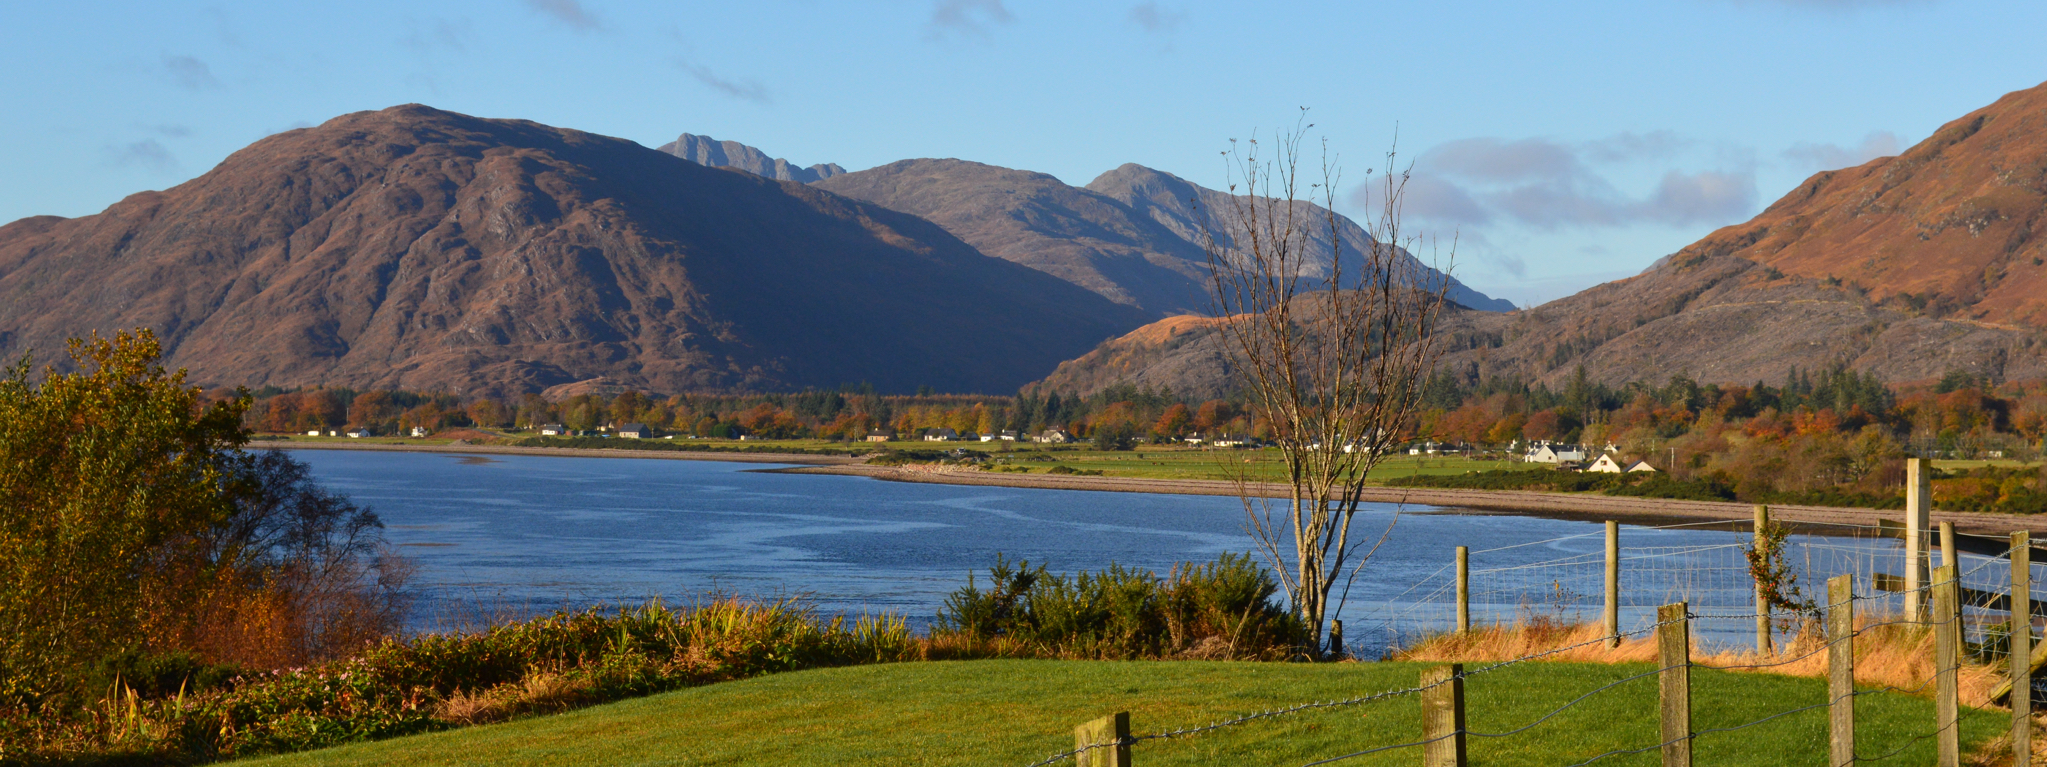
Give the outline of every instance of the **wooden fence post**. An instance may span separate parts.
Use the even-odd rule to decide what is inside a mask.
[[[1461,663],[1426,669],[1421,673],[1424,750],[1424,767],[1467,767],[1463,678]]]
[[[1470,631],[1469,588],[1469,551],[1467,546],[1457,546],[1456,551],[1455,563],[1456,591],[1456,620],[1457,630],[1460,634]]]
[[[1758,577],[1755,582],[1755,628],[1756,644],[1758,656],[1765,656],[1772,653],[1773,646],[1770,586]],[[1758,505],[1754,506],[1754,532],[1752,543],[1756,550],[1761,551],[1766,530],[1770,523],[1768,505]],[[1773,552],[1773,556],[1781,556],[1781,553]]]
[[[1960,767],[1958,695],[1957,677],[1959,662],[1961,615],[1956,566],[1949,565],[1934,569],[1932,576],[1932,614],[1929,618],[1935,635],[1934,670],[1937,733],[1936,738],[1939,767]]]
[[[2032,616],[2031,610],[2030,553],[2029,532],[2020,531],[2010,534],[2010,611],[2008,651],[2012,684],[2010,702],[2012,716],[2011,739],[2013,746],[2013,767],[2030,767],[2031,684],[2030,673]]]
[[[1076,749],[1083,749],[1076,755],[1077,767],[1130,767],[1131,761],[1129,714],[1124,711],[1085,723],[1076,728]]]
[[[1603,628],[1608,637],[1606,645],[1610,648],[1617,648],[1621,642],[1619,614],[1619,557],[1618,522],[1609,519],[1605,524],[1605,564]]]
[[[1659,607],[1657,635],[1660,664],[1660,716],[1662,740],[1661,752],[1663,767],[1691,767],[1691,719],[1688,603],[1680,602]]]
[[[1854,638],[1853,574],[1843,574],[1828,581],[1828,603],[1826,617],[1828,646],[1827,655],[1828,667],[1830,758],[1830,767],[1852,767],[1854,760]]]
[[[1926,584],[1926,545],[1927,529],[1930,519],[1930,492],[1928,472],[1930,462],[1920,458],[1910,458],[1907,462],[1906,480],[1905,539],[1906,558],[1904,575],[1905,611],[1908,620],[1923,620],[1925,615],[1925,595],[1922,589]]]
[[[1940,564],[1944,566],[1959,566],[1959,553],[1956,548],[1955,530],[1952,522],[1943,521],[1937,524],[1941,551]]]

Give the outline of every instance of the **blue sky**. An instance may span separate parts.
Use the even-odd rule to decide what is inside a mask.
[[[1125,162],[1141,163],[1214,187],[1228,183],[1220,153],[1230,140],[1290,125],[1302,105],[1341,159],[1344,207],[1395,139],[1415,169],[1407,225],[1458,237],[1455,273],[1476,289],[1529,305],[1632,273],[1720,226],[1745,220],[1815,171],[1891,154],[2003,94],[2047,81],[2047,3],[1892,0],[1683,0],[1522,4],[1456,2],[1231,4],[1168,0],[1063,3],[1020,0],[911,0],[857,3],[779,0],[708,4],[557,0],[488,0],[436,3],[10,3],[0,10],[0,142],[0,222],[36,214],[89,215],[135,191],[166,188],[198,175],[258,137],[352,112],[415,102],[482,116],[523,118],[661,145],[683,131],[742,141],[803,165],[832,161],[855,170],[910,157],[953,157],[1049,173],[1077,186]]]

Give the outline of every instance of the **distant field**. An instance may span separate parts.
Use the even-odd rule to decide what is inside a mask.
[[[984,454],[1007,467],[1030,469],[1028,473],[1042,474],[1055,466],[1101,472],[1105,476],[1156,479],[1228,480],[1241,476],[1260,481],[1284,481],[1285,471],[1277,450],[1204,449],[1178,446],[1144,446],[1132,451],[1097,451],[1086,445],[1039,445],[1028,443],[895,441],[886,443],[838,442],[823,440],[678,440],[650,440],[706,450],[772,451],[777,450],[864,453],[880,449],[948,451],[958,449]],[[1388,459],[1371,475],[1374,482],[1419,474],[1450,474],[1526,466],[1517,462],[1469,459],[1455,456],[1399,456]],[[358,438],[279,435],[269,442],[316,444],[344,443],[447,446],[451,439],[387,437]],[[506,439],[520,439],[536,435],[528,433],[507,433]],[[619,440],[621,449],[631,440]]]
[[[1203,662],[977,661],[908,663],[787,673],[637,699],[558,715],[243,762],[252,765],[387,765],[530,764],[535,765],[784,764],[1026,765],[1072,747],[1075,724],[1120,710],[1129,711],[1134,734],[1203,724],[1232,715],[1414,686],[1425,663],[1300,664]],[[1139,743],[1132,760],[1141,765],[1298,764],[1419,739],[1419,706],[1412,695],[1381,702],[1291,715],[1189,737]],[[1472,763],[1500,767],[1569,765],[1608,751],[1656,744],[1657,680],[1651,675],[1599,693],[1518,735],[1470,739]],[[1588,691],[1649,670],[1649,666],[1530,663],[1474,677],[1467,684],[1468,728],[1477,733],[1500,733],[1523,727]],[[1821,680],[1694,670],[1694,730],[1738,726],[1825,699]],[[1698,764],[1761,767],[1821,764],[1825,755],[1826,710],[1798,712],[1736,732],[1701,734],[1695,744]],[[1904,750],[1876,764],[1929,765],[1934,759],[1932,738],[1915,738],[1933,728],[1930,700],[1880,693],[1857,701],[1859,751],[1870,756]],[[2009,718],[2000,712],[1965,710],[1962,731],[1966,750],[1993,736]],[[1414,765],[1420,755],[1410,747],[1344,761],[1345,765]],[[1601,763],[1656,764],[1654,751]]]

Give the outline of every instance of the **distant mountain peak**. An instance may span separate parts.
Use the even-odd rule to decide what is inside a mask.
[[[829,163],[800,167],[784,159],[771,157],[759,149],[734,141],[719,141],[706,136],[684,133],[676,140],[658,147],[658,151],[703,165],[714,167],[730,167],[765,177],[807,184],[847,172],[840,165]]]

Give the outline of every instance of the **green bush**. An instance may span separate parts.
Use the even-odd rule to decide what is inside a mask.
[[[1033,654],[1074,658],[1144,658],[1183,657],[1278,658],[1296,655],[1309,634],[1299,619],[1272,600],[1279,589],[1269,574],[1247,555],[1226,554],[1205,565],[1182,564],[1162,579],[1151,572],[1112,565],[1105,571],[1061,576],[1023,562],[1011,563],[1000,557],[989,571],[990,589],[983,591],[974,578],[947,598],[934,629],[934,640],[950,634],[980,640],[1002,638],[1022,645]]]

